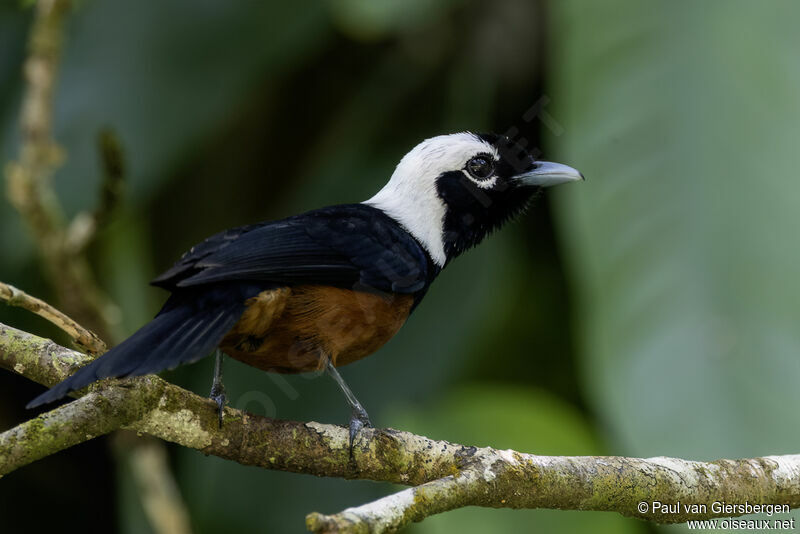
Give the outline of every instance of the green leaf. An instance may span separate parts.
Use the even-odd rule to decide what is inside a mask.
[[[610,427],[616,453],[704,458],[735,457],[798,452],[800,425],[793,424],[800,399],[800,299],[798,230],[800,223],[797,141],[800,136],[800,65],[796,54],[800,39],[793,22],[800,16],[800,3],[774,2],[769,7],[747,1],[647,2],[623,0],[602,3],[574,1],[553,3],[553,57],[552,112],[565,131],[553,141],[561,159],[583,170],[588,182],[560,192],[559,214],[579,299],[577,319],[583,333],[582,356],[591,405]]]

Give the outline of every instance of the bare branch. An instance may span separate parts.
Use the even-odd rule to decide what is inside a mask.
[[[33,297],[13,286],[0,282],[0,300],[4,301],[9,305],[23,308],[42,317],[61,329],[71,337],[76,345],[88,352],[95,355],[103,353],[107,350],[104,342],[92,332],[86,329],[66,315],[40,299]]]
[[[330,516],[317,513],[308,514],[307,527],[314,532],[392,532],[403,526],[438,513],[467,506],[480,506],[498,508],[538,508],[609,511],[662,523],[675,523],[714,517],[730,517],[738,514],[713,512],[713,502],[784,504],[787,510],[800,505],[800,455],[775,456],[749,459],[699,462],[663,457],[645,459],[617,457],[548,457],[485,448],[475,450],[468,467],[457,473]],[[687,507],[667,514],[653,509],[652,502],[697,504],[706,511],[696,513]],[[644,513],[640,507],[643,502],[649,505]]]
[[[468,506],[612,511],[657,522],[674,522],[742,514],[714,512],[710,504],[716,501],[800,507],[800,455],[772,456],[752,459],[697,462],[671,458],[575,457],[537,456],[514,451],[471,447],[427,438],[401,431],[370,429],[361,432],[352,457],[348,449],[348,429],[333,425],[276,420],[226,408],[223,429],[218,428],[214,403],[152,376],[132,380],[112,381],[92,387],[82,410],[102,399],[128,397],[128,409],[142,416],[125,427],[247,465],[314,475],[386,481],[418,486],[332,516],[315,513],[308,515],[307,526],[315,532],[388,532],[442,511]],[[44,384],[54,383],[89,357],[58,346],[48,341],[0,324],[0,365]],[[639,503],[655,502],[704,504],[706,511],[663,514],[640,510]],[[125,417],[103,407],[103,417],[121,422]],[[80,413],[72,428],[81,433],[88,418]],[[4,435],[0,435],[0,459],[7,457]],[[50,443],[52,453],[64,447],[62,443]]]

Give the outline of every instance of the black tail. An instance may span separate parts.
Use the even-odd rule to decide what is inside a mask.
[[[139,376],[173,368],[181,364],[194,362],[206,356],[216,347],[242,314],[245,304],[240,291],[210,291],[206,288],[206,293],[200,296],[196,291],[173,294],[156,317],[126,340],[35,399],[26,406],[30,409],[57,400],[102,378]]]

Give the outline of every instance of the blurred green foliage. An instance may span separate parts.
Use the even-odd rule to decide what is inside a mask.
[[[550,140],[557,153],[588,174],[586,186],[558,194],[558,213],[580,314],[580,365],[585,390],[615,452],[640,456],[666,455],[702,459],[795,453],[800,439],[795,410],[800,401],[800,286],[798,282],[800,210],[797,140],[800,136],[800,64],[796,59],[800,38],[795,26],[800,6],[792,2],[753,3],[745,2],[646,2],[618,0],[601,4],[571,0],[554,9],[553,27],[560,29],[552,60],[551,92],[560,96],[555,107],[569,139]]]
[[[526,216],[447,268],[402,332],[379,353],[342,371],[377,424],[420,432],[438,438],[545,454],[667,454],[699,459],[797,452],[798,427],[790,421],[797,398],[800,287],[792,275],[800,263],[794,145],[799,125],[796,4],[731,2],[592,1],[450,0],[445,2],[340,0],[304,3],[260,2],[87,0],[76,5],[68,26],[56,106],[56,137],[69,154],[55,184],[70,214],[95,206],[100,172],[95,136],[110,126],[123,143],[128,169],[124,205],[90,252],[99,278],[123,310],[123,330],[129,334],[156,312],[165,295],[146,284],[188,247],[221,228],[283,216],[322,205],[363,200],[381,186],[405,151],[425,137],[463,129],[505,131],[513,125],[532,147],[545,146],[544,158],[572,164],[587,174],[588,182],[556,191],[557,229],[552,223],[548,192]],[[301,532],[305,512],[332,512],[393,492],[392,485],[315,478],[253,469],[173,447],[171,460],[197,532]],[[46,500],[52,513],[39,519],[41,528],[60,528],[65,517],[85,531],[150,532],[124,467],[115,468],[104,442],[97,440],[45,460],[2,479],[0,503],[22,522]],[[349,413],[334,384],[324,377],[268,375],[229,360],[225,376],[231,405],[278,417],[345,423]],[[428,519],[411,532],[638,532],[645,528],[641,522],[601,513],[467,509]],[[15,156],[23,48],[32,12],[16,3],[0,3],[0,156],[4,162]],[[0,278],[45,298],[50,296],[25,229],[4,199],[0,199]],[[22,406],[41,388],[6,374],[0,376],[0,426],[7,428],[28,417]],[[167,378],[203,394],[210,386],[211,360],[168,373]],[[52,328],[18,310],[0,309],[0,321],[63,340]],[[550,102],[536,118],[525,114],[535,103]]]
[[[798,449],[800,426],[791,423],[800,398],[800,285],[796,279],[800,260],[797,231],[800,225],[797,139],[800,132],[800,64],[795,60],[800,38],[792,22],[800,13],[797,3],[775,2],[769,11],[749,2],[650,4],[619,0],[613,11],[580,2],[565,2],[557,19],[566,34],[554,59],[553,93],[564,96],[557,107],[571,142],[558,144],[560,153],[590,176],[585,188],[577,188],[560,197],[560,214],[582,311],[584,385],[598,414],[610,424],[614,443],[635,455],[673,455],[703,459],[792,453]]]

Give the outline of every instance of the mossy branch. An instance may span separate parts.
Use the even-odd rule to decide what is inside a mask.
[[[126,428],[247,465],[320,476],[386,481],[414,486],[380,500],[330,516],[312,512],[307,518],[307,527],[314,532],[389,532],[437,513],[466,506],[615,511],[625,515],[665,523],[732,515],[712,512],[711,502],[720,502],[800,506],[800,455],[771,456],[751,459],[698,462],[672,458],[574,457],[539,456],[508,450],[470,447],[390,429],[369,429],[361,432],[351,457],[348,447],[348,430],[340,426],[269,419],[226,407],[223,429],[218,427],[214,403],[153,376],[134,379],[102,381],[77,402],[62,407],[0,435],[0,476],[32,461],[117,428]],[[0,366],[46,385],[52,385],[89,360],[87,356],[38,337],[0,324]],[[640,502],[706,504],[705,513],[683,511],[667,514],[639,510]]]

